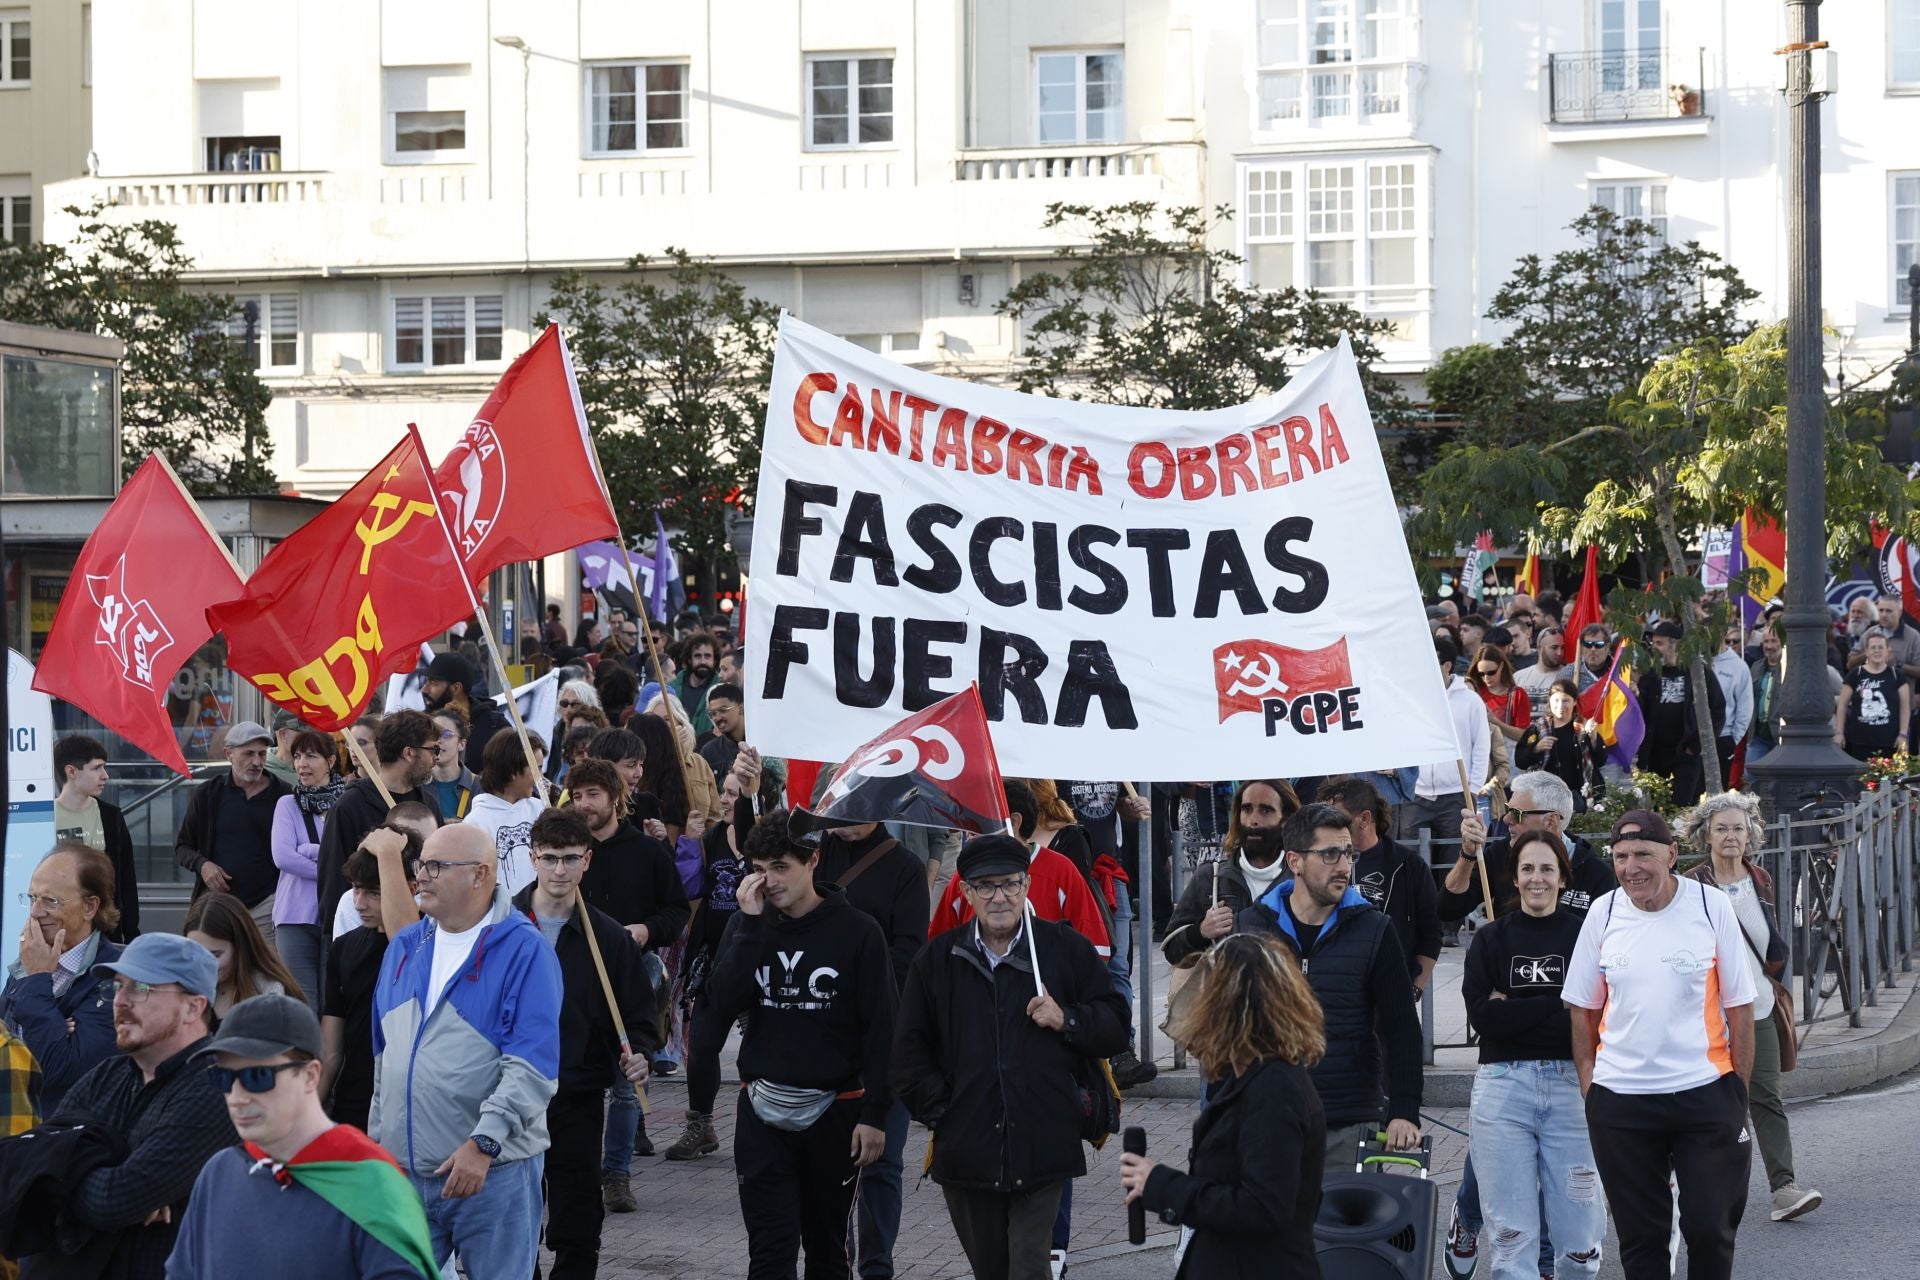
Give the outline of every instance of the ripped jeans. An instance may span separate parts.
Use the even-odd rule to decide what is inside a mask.
[[[1472,1091],[1471,1151],[1479,1183],[1484,1226],[1480,1236],[1481,1256],[1490,1260],[1492,1280],[1537,1280],[1541,1205],[1555,1249],[1554,1275],[1560,1280],[1597,1276],[1606,1226],[1605,1203],[1588,1137],[1586,1116],[1572,1060],[1498,1062],[1479,1066]]]

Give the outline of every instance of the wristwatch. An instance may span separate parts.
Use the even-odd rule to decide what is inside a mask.
[[[480,1151],[490,1159],[499,1159],[502,1150],[501,1144],[496,1140],[486,1135],[474,1134],[469,1139]]]

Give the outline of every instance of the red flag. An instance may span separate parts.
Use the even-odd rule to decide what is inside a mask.
[[[1586,551],[1584,572],[1573,610],[1567,618],[1564,633],[1569,643],[1575,643],[1586,625],[1605,622],[1599,588],[1599,573],[1596,548],[1590,545]]]
[[[1264,702],[1275,699],[1292,704],[1306,695],[1318,695],[1306,703],[1301,716],[1323,716],[1329,724],[1338,721],[1341,690],[1353,687],[1346,637],[1317,650],[1294,649],[1257,639],[1240,640],[1217,647],[1214,652],[1216,689],[1220,722],[1243,711],[1262,715]]]
[[[977,833],[1005,830],[1008,818],[1005,794],[977,684],[903,720],[857,749],[836,771],[834,780],[804,824],[818,829],[892,820],[910,825],[952,828]]]
[[[184,775],[189,770],[163,700],[173,675],[211,636],[206,607],[236,595],[243,586],[240,572],[162,456],[155,454],[139,467],[83,547],[60,603],[32,687],[78,706],[114,732]]]
[[[471,579],[477,582],[502,565],[535,559],[597,539],[618,537],[618,525],[600,479],[569,354],[559,326],[553,324],[509,368],[456,445],[434,471],[439,498]]]
[[[230,668],[249,679],[271,700],[323,731],[345,729],[362,713],[385,677],[414,667],[420,644],[472,612],[468,590],[434,505],[424,458],[411,437],[402,441],[358,483],[270,553],[248,581],[243,596],[207,609],[208,620],[228,635]]]

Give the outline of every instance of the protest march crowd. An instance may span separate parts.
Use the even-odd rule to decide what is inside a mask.
[[[559,687],[551,733],[526,725],[485,627],[446,627],[490,569],[610,533],[593,510],[550,534],[517,532],[558,518],[539,493],[467,491],[495,515],[457,537],[439,497],[462,458],[430,471],[417,435],[240,582],[215,581],[203,625],[167,620],[186,650],[223,630],[231,662],[279,708],[221,730],[224,767],[195,787],[174,847],[194,895],[181,933],[143,931],[129,827],[104,794],[108,748],[83,732],[57,743],[56,839],[21,896],[29,914],[0,1002],[7,1107],[0,1147],[0,1250],[25,1277],[529,1277],[593,1277],[606,1214],[645,1213],[631,1182],[635,1159],[733,1160],[753,1279],[892,1275],[912,1126],[932,1134],[927,1164],[976,1280],[1033,1280],[1065,1274],[1075,1199],[1120,1197],[1182,1231],[1173,1266],[1181,1277],[1319,1277],[1314,1229],[1325,1185],[1373,1149],[1415,1156],[1423,1143],[1420,1003],[1445,948],[1466,942],[1462,994],[1478,1043],[1469,1161],[1446,1225],[1448,1272],[1504,1279],[1598,1275],[1609,1214],[1631,1280],[1670,1276],[1676,1238],[1696,1280],[1730,1276],[1757,1144],[1778,1223],[1817,1209],[1822,1195],[1798,1181],[1781,1089],[1794,1035],[1777,979],[1787,952],[1741,767],[1775,742],[1781,637],[1771,614],[1728,630],[1707,674],[1705,735],[1675,619],[1643,620],[1654,665],[1636,683],[1590,579],[1577,600],[1515,592],[1491,616],[1439,600],[1419,630],[1411,583],[1356,604],[1338,547],[1300,575],[1349,635],[1310,651],[1209,638],[1208,735],[1296,735],[1338,772],[1191,782],[1159,760],[1145,783],[1001,774],[996,759],[1034,759],[1020,732],[1173,731],[1112,675],[1129,637],[1074,642],[1079,703],[1026,701],[1046,654],[915,711],[832,766],[799,758],[791,706],[777,733],[754,724],[807,662],[794,630],[692,616],[657,638],[639,591],[570,620],[553,604],[526,655]],[[1128,1151],[1090,1178],[1086,1152],[1120,1131],[1125,1092],[1150,1080],[1132,982],[1153,946],[1176,972],[1165,1023],[1208,1082],[1186,1157]],[[1870,625],[1835,630],[1835,737],[1859,755],[1905,746],[1920,639],[1893,599]],[[152,687],[96,659],[90,674],[41,663],[52,689],[166,760],[178,744],[140,734]],[[473,462],[513,440],[516,395],[572,379],[553,330],[510,371],[461,446]],[[1370,428],[1324,367],[1299,379],[1337,405],[1354,462],[1328,478],[1388,494]],[[897,589],[883,532],[845,529],[823,592],[860,558]],[[1399,734],[1440,758],[1400,768],[1358,769],[1371,734]],[[681,1073],[688,1097],[679,1132],[648,1132],[649,1086]],[[1682,821],[1632,800],[1632,767],[1669,781]],[[1237,545],[1199,576],[1250,614],[1266,602],[1231,585]],[[422,705],[369,709],[379,680],[411,669]],[[1383,673],[1365,632],[1391,612],[1403,663]],[[84,552],[109,543],[132,592],[139,539],[112,540],[113,512]],[[1575,815],[1607,803],[1616,814],[1600,848],[1573,830]],[[69,591],[54,630],[86,635],[98,610]],[[819,693],[845,685],[845,613]],[[427,627],[425,620],[439,562],[458,584]],[[884,691],[861,703],[873,728],[898,718]],[[786,532],[819,533],[803,502],[780,518]],[[1151,880],[1154,930],[1141,930],[1135,892]],[[1284,543],[1311,540],[1313,520],[1288,518]],[[814,731],[842,745],[868,737],[837,723]],[[720,1108],[733,1112],[732,1152],[720,1153]],[[340,595],[308,620],[288,603]],[[992,587],[991,543],[973,568]]]

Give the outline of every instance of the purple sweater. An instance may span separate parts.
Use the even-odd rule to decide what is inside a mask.
[[[271,838],[272,857],[280,871],[272,915],[274,924],[312,925],[318,923],[317,865],[320,835],[324,833],[325,814],[313,817],[313,833],[310,839],[304,815],[300,812],[296,796],[289,794],[280,798],[275,809]]]

